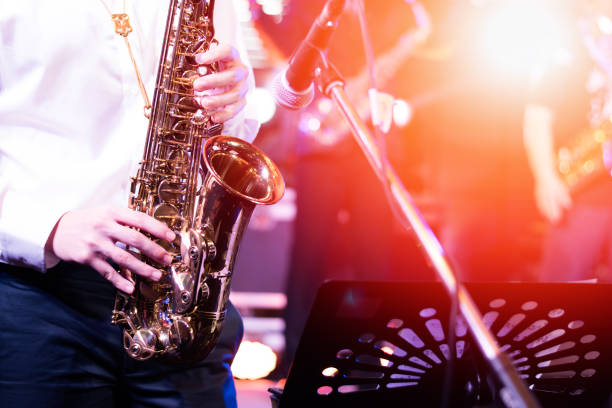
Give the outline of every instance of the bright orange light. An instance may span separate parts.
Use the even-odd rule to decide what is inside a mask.
[[[277,356],[271,348],[261,343],[253,341],[243,341],[240,346],[231,367],[234,377],[241,379],[246,379],[253,380],[265,377],[275,369],[277,362]]]

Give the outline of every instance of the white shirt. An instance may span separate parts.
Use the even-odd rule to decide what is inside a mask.
[[[112,203],[127,206],[129,179],[136,171],[142,157],[148,122],[143,114],[143,103],[132,64],[123,39],[114,32],[114,24],[100,0],[66,0],[59,2],[36,0],[21,0],[3,3],[0,13],[0,261],[44,271],[49,265],[49,256],[45,265],[44,245],[55,223],[67,211]],[[148,92],[152,98],[168,7],[168,0],[127,0],[127,11],[134,31],[128,36]],[[221,42],[232,44],[240,51],[242,61],[246,63],[247,57],[240,35],[231,0],[221,0],[215,4],[215,37]],[[225,123],[223,133],[253,141],[258,129],[254,105],[249,104],[238,116]],[[123,12],[123,0],[105,0],[112,13]],[[254,83],[251,72],[251,90]]]

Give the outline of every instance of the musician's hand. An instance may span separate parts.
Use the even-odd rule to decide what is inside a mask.
[[[572,206],[572,201],[568,189],[561,179],[556,175],[549,175],[549,176],[538,179],[535,186],[535,198],[538,209],[543,216],[549,221],[553,223],[559,222],[563,216],[564,211],[568,209]]]
[[[215,62],[219,62],[219,71],[202,76],[194,81],[194,90],[203,94],[199,103],[209,112],[213,113],[212,120],[217,123],[224,122],[232,118],[246,106],[246,94],[249,89],[249,85],[247,79],[249,71],[240,59],[238,51],[232,46],[225,44],[220,44],[205,52],[197,55],[196,60],[198,64],[205,65]]]
[[[89,265],[118,289],[131,294],[135,287],[109,264],[108,260],[141,276],[154,280],[159,280],[161,276],[160,271],[144,263],[126,251],[116,246],[117,241],[138,249],[143,254],[161,264],[167,265],[171,262],[171,257],[166,250],[141,233],[129,227],[136,227],[168,242],[173,241],[175,234],[165,224],[145,214],[121,207],[105,206],[91,209],[70,211],[63,215],[57,223],[46,244],[46,249],[52,252],[58,259]]]

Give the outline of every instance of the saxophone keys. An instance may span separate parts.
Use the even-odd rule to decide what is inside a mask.
[[[158,220],[165,223],[170,229],[175,230],[181,230],[184,222],[183,217],[181,217],[178,209],[173,205],[169,203],[163,203],[158,205],[157,205],[153,211],[153,217]]]
[[[125,330],[124,332],[124,346],[130,356],[135,359],[140,360],[146,360],[152,357],[155,353],[155,348],[157,341],[157,336],[151,329],[137,329],[132,338]]]
[[[174,83],[184,87],[185,90],[189,90],[193,89],[193,83],[199,76],[198,72],[194,70],[187,70],[179,77],[175,77],[173,80]]]
[[[212,125],[207,129],[207,136],[211,137],[214,136],[220,135],[223,128],[223,124],[221,123],[217,123]]]
[[[194,338],[194,331],[189,322],[182,318],[175,318],[174,322],[170,329],[170,338],[173,345],[178,348],[185,347],[189,345],[193,342]]]
[[[185,259],[183,257],[183,262],[176,263],[171,266],[172,289],[170,294],[172,301],[173,313],[184,313],[193,308],[195,283],[191,263],[187,264],[184,263]]]
[[[205,301],[210,295],[210,289],[207,283],[203,282],[201,285],[200,290],[200,301]]]
[[[208,49],[206,33],[199,31],[192,37],[190,42],[186,46],[184,50],[184,55],[187,57],[186,60],[190,65],[197,65],[197,62],[195,58],[196,55],[204,52]]]
[[[190,123],[188,119],[178,121],[178,122],[173,125],[171,131],[171,135],[172,139],[181,142],[186,142],[190,131]]]
[[[206,237],[203,241],[203,247],[205,256],[205,260],[209,261],[209,262],[213,260],[216,257],[217,253],[217,249],[215,244],[214,241]]]
[[[180,118],[188,118],[190,114],[199,109],[200,105],[194,96],[183,96],[178,100],[176,104],[173,105],[170,114]],[[178,109],[175,111],[172,109]]]
[[[168,329],[163,329],[159,331],[158,338],[159,343],[162,349],[166,350],[170,350],[174,349],[175,346],[172,342],[170,335],[170,330]]]
[[[197,74],[198,72],[199,76],[203,76],[207,75],[212,72],[210,68],[207,66],[199,66],[197,70]]]
[[[182,177],[186,177],[189,170],[189,156],[185,152],[178,149],[173,148],[168,157],[167,161],[167,165],[171,167],[174,174],[178,176],[178,178]],[[181,188],[180,194],[184,196],[185,192],[185,188],[184,184]]]
[[[190,119],[191,124],[195,126],[203,126],[209,119],[204,110],[202,109],[198,109],[192,116]]]
[[[161,200],[166,203],[176,203],[182,200],[185,193],[185,188],[183,184],[177,182],[173,182],[168,180],[164,180],[159,183],[158,189],[158,193]]]

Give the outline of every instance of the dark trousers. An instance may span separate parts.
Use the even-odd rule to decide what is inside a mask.
[[[0,405],[8,407],[197,407],[236,407],[236,396],[230,365],[242,336],[242,321],[234,307],[229,304],[224,328],[216,347],[204,361],[190,367],[165,365],[153,360],[141,362],[130,359],[122,348],[122,329],[109,323],[114,299],[114,288],[92,270],[75,264],[62,263],[44,274],[38,272],[0,264]]]

